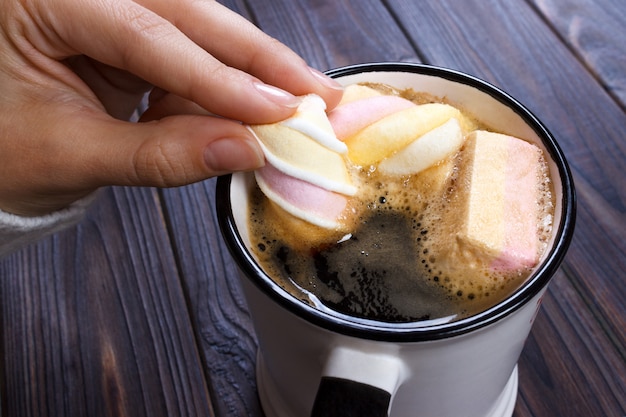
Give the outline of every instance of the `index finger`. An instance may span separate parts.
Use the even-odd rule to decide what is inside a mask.
[[[297,95],[313,93],[320,95],[326,102],[329,109],[335,107],[342,95],[342,89],[340,85],[318,71],[309,67],[303,59],[287,46],[266,34],[244,18],[216,1],[204,1],[138,0],[146,7],[155,11],[160,15],[175,23],[187,36],[222,62],[256,76],[265,82],[279,87]]]
[[[49,17],[50,24],[63,40],[78,53],[82,53],[109,65],[129,71],[151,83],[195,102],[215,114],[249,123],[267,123],[285,118],[292,114],[299,101],[292,94],[266,84],[257,78],[242,71],[226,66],[195,43],[166,19],[146,8],[129,0],[114,0],[103,2],[65,0],[58,3]]]

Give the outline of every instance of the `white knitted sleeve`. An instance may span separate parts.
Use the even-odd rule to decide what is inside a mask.
[[[39,217],[24,217],[5,212],[0,209],[0,258],[30,243],[75,224],[81,220],[87,208],[94,199],[95,192],[64,209]]]

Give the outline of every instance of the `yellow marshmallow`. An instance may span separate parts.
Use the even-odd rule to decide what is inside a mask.
[[[378,162],[406,146],[414,140],[429,131],[441,125],[453,117],[458,119],[462,117],[459,110],[449,105],[436,103],[429,103],[409,108],[386,117],[370,125],[345,141],[349,149],[348,158],[358,165],[370,165]]]

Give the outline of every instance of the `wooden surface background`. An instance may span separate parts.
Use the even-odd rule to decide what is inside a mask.
[[[350,64],[383,61],[422,62],[464,71],[502,87],[537,114],[557,138],[570,163],[578,191],[578,222],[568,255],[553,281],[519,363],[520,385],[515,417],[622,417],[626,415],[626,182],[624,178],[626,138],[626,3],[622,0],[458,0],[426,1],[404,0],[229,0],[224,3],[297,51],[312,65],[322,70]],[[261,416],[254,376],[256,341],[232,261],[221,240],[214,211],[214,180],[168,190],[104,188],[82,223],[0,260],[0,393],[3,416],[134,416]]]

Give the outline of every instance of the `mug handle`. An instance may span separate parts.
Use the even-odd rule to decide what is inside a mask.
[[[387,417],[393,396],[404,379],[406,373],[403,362],[398,358],[389,354],[369,353],[344,347],[338,347],[333,350],[327,359],[310,417]]]

